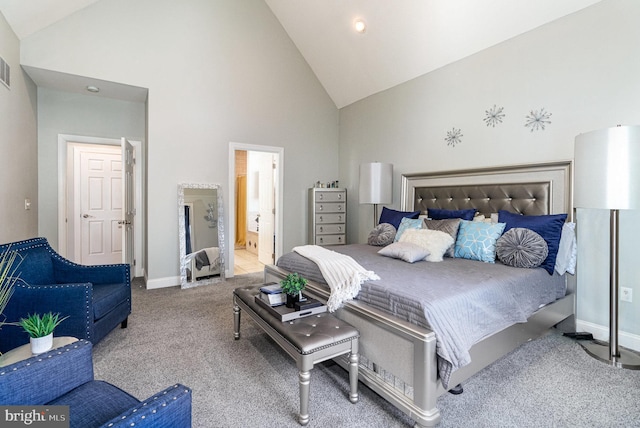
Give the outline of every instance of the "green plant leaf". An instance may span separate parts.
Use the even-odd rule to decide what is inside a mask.
[[[20,275],[17,270],[22,261],[22,256],[15,251],[11,251],[10,247],[0,255],[0,315],[2,315],[9,301],[13,294],[14,286]],[[4,318],[0,316],[0,329],[4,323]]]
[[[291,273],[286,276],[280,283],[283,292],[288,294],[293,295],[297,294],[305,288],[307,284],[307,280],[301,276],[297,273]]]
[[[55,328],[63,321],[69,317],[60,318],[60,313],[53,314],[51,311],[42,315],[36,314],[29,314],[26,318],[22,318],[17,322],[31,338],[37,338],[46,336],[54,332]]]

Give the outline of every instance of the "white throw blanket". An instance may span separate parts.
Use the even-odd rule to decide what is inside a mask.
[[[293,251],[311,260],[317,264],[331,291],[330,297],[327,303],[329,311],[332,312],[340,308],[344,302],[357,296],[361,288],[361,284],[368,280],[378,280],[381,278],[372,271],[367,271],[351,257],[316,245],[307,245],[303,246],[294,247]]]

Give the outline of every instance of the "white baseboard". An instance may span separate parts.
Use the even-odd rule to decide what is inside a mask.
[[[586,331],[592,333],[595,339],[607,342],[609,341],[609,329],[608,327],[581,320],[576,320],[576,327],[577,331]],[[640,335],[619,331],[618,334],[618,341],[619,345],[625,348],[640,351]]]
[[[155,289],[171,287],[180,286],[181,284],[181,277],[179,276],[171,277],[167,277],[150,280],[145,275],[146,289]],[[225,270],[227,273],[225,277],[230,278],[228,275],[229,270]]]
[[[174,277],[167,277],[149,280],[148,278],[146,281],[146,289],[155,289],[171,287],[180,286],[181,281],[179,275]]]

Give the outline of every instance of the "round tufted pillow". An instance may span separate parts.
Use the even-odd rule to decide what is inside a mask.
[[[385,246],[393,243],[396,233],[396,228],[392,224],[388,223],[381,223],[372,230],[369,235],[368,240],[368,245],[379,246]]]
[[[531,268],[540,266],[548,256],[548,246],[545,240],[537,233],[529,229],[523,228],[512,228],[503,234],[496,242],[496,254],[499,260],[505,264],[510,266],[522,268]]]

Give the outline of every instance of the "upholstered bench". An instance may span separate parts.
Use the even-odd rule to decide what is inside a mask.
[[[300,404],[299,423],[305,426],[309,421],[308,406],[309,402],[310,380],[310,371],[316,363],[337,357],[344,354],[350,353],[349,357],[350,401],[355,404],[358,400],[357,386],[358,382],[358,342],[359,332],[354,327],[326,312],[301,318],[291,321],[282,322],[256,303],[254,297],[260,293],[259,286],[237,288],[234,292],[234,336],[237,341],[240,337],[240,315],[243,310],[283,349],[295,360],[299,371]]]

